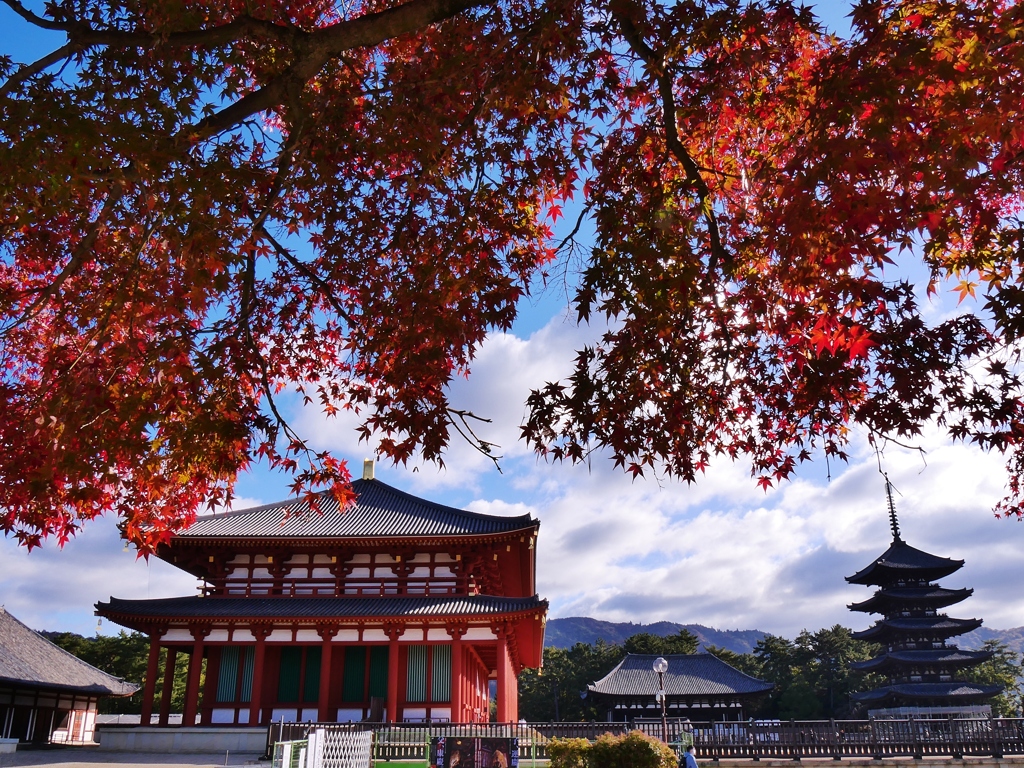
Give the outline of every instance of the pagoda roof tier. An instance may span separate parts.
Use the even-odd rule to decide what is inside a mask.
[[[971,666],[984,662],[993,656],[993,651],[969,651],[952,648],[943,649],[909,650],[892,651],[866,661],[852,662],[849,668],[860,671],[880,671],[908,666],[925,667],[939,665],[955,668]]]
[[[884,614],[903,605],[915,605],[938,609],[959,603],[973,594],[973,589],[968,588],[958,589],[948,589],[932,585],[921,587],[896,587],[879,590],[868,600],[848,605],[849,610]]]
[[[340,620],[351,622],[360,620],[407,619],[494,617],[545,611],[548,602],[537,597],[504,597],[485,595],[469,596],[415,597],[274,597],[260,598],[182,597],[142,600],[125,600],[112,597],[108,603],[98,602],[95,606],[97,615],[109,617],[126,626],[149,625],[156,621],[239,621],[243,622]]]
[[[664,687],[668,698],[751,695],[767,692],[773,688],[773,684],[747,675],[709,653],[694,654],[673,654],[664,656],[668,663],[668,669],[664,674]],[[602,679],[587,686],[590,693],[606,697],[653,698],[659,692],[659,676],[653,669],[653,663],[659,656],[652,654],[629,654]]]
[[[851,694],[854,701],[875,704],[891,701],[922,701],[938,699],[965,703],[987,699],[999,694],[1003,689],[997,685],[982,685],[973,683],[953,681],[955,682],[920,683],[897,684],[883,687],[869,691]]]
[[[871,564],[852,576],[845,578],[850,583],[868,585],[887,586],[902,580],[932,581],[953,573],[963,567],[964,561],[936,556],[910,546],[897,537],[888,549]]]
[[[514,517],[490,515],[461,510],[422,499],[398,490],[376,479],[353,481],[356,500],[343,508],[329,491],[318,495],[318,511],[314,511],[306,499],[291,499],[258,507],[198,517],[188,529],[174,536],[171,544],[217,540],[293,541],[307,539],[406,539],[410,538],[484,536],[538,528],[539,522],[528,514]]]
[[[941,616],[926,617],[881,619],[868,629],[851,634],[854,639],[876,642],[884,642],[889,639],[904,636],[913,637],[923,635],[934,637],[953,637],[976,629],[982,625],[982,619],[958,619]]]

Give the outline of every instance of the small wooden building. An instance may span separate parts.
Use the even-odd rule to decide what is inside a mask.
[[[669,669],[663,674],[667,715],[674,718],[687,718],[694,721],[734,722],[746,719],[743,706],[773,689],[773,684],[749,676],[709,653],[665,655]],[[602,679],[588,686],[588,695],[608,707],[607,719],[611,722],[630,722],[635,719],[659,717],[661,712],[658,696],[660,690],[658,673],[654,671],[654,663],[658,656],[646,654],[627,654],[625,658]]]
[[[82,744],[93,742],[98,701],[101,696],[130,696],[138,690],[139,686],[122,680],[99,670],[60,648],[19,621],[0,605],[0,738],[39,744],[54,742]]]
[[[199,578],[199,596],[146,600],[111,599],[96,606],[98,615],[152,637],[143,706],[142,724],[147,726],[156,708],[161,726],[168,723],[170,700],[153,701],[161,647],[168,649],[164,678],[169,680],[178,659],[188,657],[189,670],[183,724],[264,724],[277,720],[354,721],[488,721],[490,680],[496,680],[498,721],[518,720],[517,676],[523,668],[540,666],[547,604],[536,596],[534,555],[539,522],[529,516],[491,516],[450,508],[406,494],[372,478],[355,481],[356,502],[342,510],[330,495],[323,495],[316,513],[302,499],[203,517],[159,550],[158,556]],[[205,685],[199,689],[205,659]]]

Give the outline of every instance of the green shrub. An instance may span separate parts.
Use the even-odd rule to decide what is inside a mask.
[[[620,759],[620,766],[632,768],[676,768],[677,763],[675,753],[666,745],[658,739],[647,735],[641,731],[635,730],[624,736],[619,745]]]
[[[602,735],[594,744],[591,750],[592,768],[676,768],[676,758],[674,752],[659,740],[649,736],[638,730],[634,730],[624,736]]]
[[[583,738],[567,739],[554,738],[550,741],[547,747],[547,751],[550,761],[550,768],[589,768],[592,747],[589,741]]]
[[[593,768],[620,768],[618,749],[618,745],[621,741],[623,737],[605,733],[598,738],[593,744],[591,754],[591,762]]]

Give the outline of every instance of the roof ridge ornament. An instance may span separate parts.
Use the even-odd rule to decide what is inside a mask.
[[[888,477],[887,473],[883,473],[883,477],[885,478],[885,482],[890,522],[894,543],[903,543],[901,538],[897,515],[892,493],[892,484]]]

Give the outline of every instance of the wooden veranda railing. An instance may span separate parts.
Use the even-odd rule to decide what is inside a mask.
[[[224,597],[349,597],[474,595],[478,593],[476,581],[468,576],[442,577],[413,576],[388,578],[380,577],[324,577],[284,577],[260,577],[245,579],[211,579],[204,582],[200,589],[203,596]]]
[[[698,759],[715,761],[726,758],[799,760],[803,758],[867,758],[945,756],[951,757],[1024,755],[1024,719],[979,717],[969,719],[908,717],[900,719],[805,721],[752,721],[737,723],[693,722],[675,719],[669,721],[669,742],[675,747],[693,741]],[[355,731],[374,730],[374,758],[381,760],[426,760],[431,737],[469,737],[518,738],[521,762],[547,759],[547,744],[554,738],[585,738],[592,741],[604,733],[622,734],[636,728],[661,738],[661,720],[630,723],[577,722],[573,723],[402,723],[384,724],[362,723],[275,723],[268,729],[268,755],[274,742],[301,740],[314,728]]]

